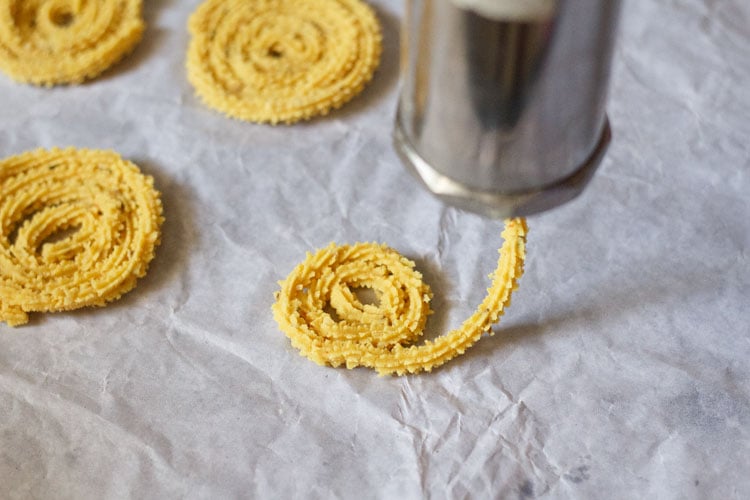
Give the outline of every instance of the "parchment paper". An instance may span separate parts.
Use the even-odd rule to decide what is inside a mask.
[[[299,356],[273,321],[270,310],[277,284],[308,252],[331,242],[383,241],[417,262],[436,295],[428,328],[433,336],[459,325],[482,299],[500,244],[502,224],[444,206],[420,187],[399,162],[390,143],[397,94],[400,0],[372,1],[383,26],[385,50],[377,77],[361,96],[330,117],[286,128],[234,122],[205,107],[195,97],[182,69],[188,38],[185,22],[199,0],[145,0],[148,32],[134,53],[100,78],[82,86],[42,89],[16,84],[0,75],[0,156],[6,156],[41,146],[111,148],[139,164],[163,193],[167,220],[162,245],[148,275],[133,292],[107,308],[33,317],[32,324],[15,330],[0,324],[0,498],[750,498],[750,266],[747,259],[750,242],[750,8],[746,1],[632,1],[625,4],[608,105],[615,139],[593,182],[578,200],[531,219],[527,270],[511,307],[492,336],[434,374],[379,379],[373,371],[322,368]]]

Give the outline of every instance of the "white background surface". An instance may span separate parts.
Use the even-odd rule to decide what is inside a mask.
[[[269,311],[277,283],[311,250],[331,242],[384,241],[415,261],[436,295],[428,328],[435,335],[459,324],[483,297],[500,242],[501,224],[440,205],[413,180],[395,157],[390,137],[397,93],[400,0],[373,1],[383,27],[385,48],[381,68],[364,94],[332,116],[301,125],[274,128],[232,121],[198,103],[183,71],[187,18],[199,1],[146,1],[145,15],[149,28],[134,54],[101,77],[82,86],[41,89],[16,84],[0,75],[0,156],[43,146],[113,148],[155,177],[165,204],[164,240],[148,275],[131,294],[104,309],[33,317],[30,325],[15,330],[0,324],[0,498],[454,497],[555,498],[747,498],[750,494],[750,264],[747,257],[750,244],[750,9],[745,1],[635,1],[625,4],[612,81],[609,111],[615,138],[597,175],[579,200],[531,220],[526,276],[496,334],[434,374],[380,379],[373,371],[322,368],[299,356],[276,326]]]

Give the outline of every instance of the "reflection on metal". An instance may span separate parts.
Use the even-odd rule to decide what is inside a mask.
[[[603,155],[611,135],[605,113],[606,90],[620,2],[593,0],[560,0],[541,17],[519,21],[487,18],[471,9],[461,9],[451,0],[408,0],[403,38],[402,63],[403,82],[395,128],[395,145],[404,160],[431,191],[449,203],[491,216],[525,215],[547,209],[571,199],[581,191]]]

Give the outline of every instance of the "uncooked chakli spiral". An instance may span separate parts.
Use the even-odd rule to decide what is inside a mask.
[[[95,77],[133,49],[142,36],[144,25],[141,14],[142,0],[0,0],[0,69],[17,81],[41,85],[76,83]]]
[[[207,105],[235,118],[252,122],[289,123],[327,113],[333,108],[338,108],[358,94],[371,79],[380,59],[381,39],[379,24],[371,8],[360,0],[206,0],[191,17],[188,25],[192,37],[188,51],[187,64],[188,76],[198,95]]]
[[[354,367],[364,366],[373,368],[381,374],[401,374],[432,370],[460,354],[480,339],[503,314],[523,272],[527,226],[524,218],[506,220],[497,268],[491,275],[492,283],[485,298],[474,313],[458,329],[421,345],[413,345],[421,336],[430,310],[429,305],[432,293],[410,261],[385,245],[369,243],[337,246],[333,244],[306,257],[281,284],[272,309],[277,323],[303,355],[321,365]],[[380,304],[363,304],[354,291],[359,288],[369,288],[375,291]]]
[[[146,272],[160,238],[160,227],[163,220],[159,193],[154,188],[152,178],[143,175],[133,163],[124,160],[114,152],[70,148],[32,151],[0,160],[0,321],[13,326],[28,322],[28,312],[70,310],[88,306],[101,306],[131,290]]]

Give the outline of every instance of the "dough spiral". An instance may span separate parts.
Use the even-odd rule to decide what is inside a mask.
[[[380,375],[413,373],[432,370],[463,352],[481,338],[502,315],[523,272],[527,226],[524,218],[506,220],[497,268],[491,276],[492,282],[486,297],[474,313],[457,329],[422,345],[411,345],[421,336],[427,318],[432,293],[410,261],[386,246],[369,243],[338,246],[333,244],[306,257],[280,285],[272,311],[280,328],[303,355],[321,365],[354,367],[363,366],[374,368]],[[374,289],[380,304],[361,304],[353,290],[362,287]]]
[[[371,8],[360,0],[207,0],[190,16],[189,27],[192,37],[188,51],[187,62],[188,76],[198,95],[207,105],[235,118],[252,122],[290,123],[328,113],[329,109],[338,108],[359,93],[370,79],[379,63],[382,48],[379,24]]]
[[[69,148],[32,151],[0,160],[0,320],[14,326],[28,322],[27,312],[71,310],[87,306],[101,306],[134,288],[137,279],[145,274],[160,239],[160,226],[163,220],[160,196],[153,186],[153,179],[142,174],[135,165],[122,159],[115,152]]]
[[[141,13],[143,0],[0,0],[0,69],[19,82],[50,86],[55,84],[78,83],[97,76],[134,48],[141,37],[144,27]]]

